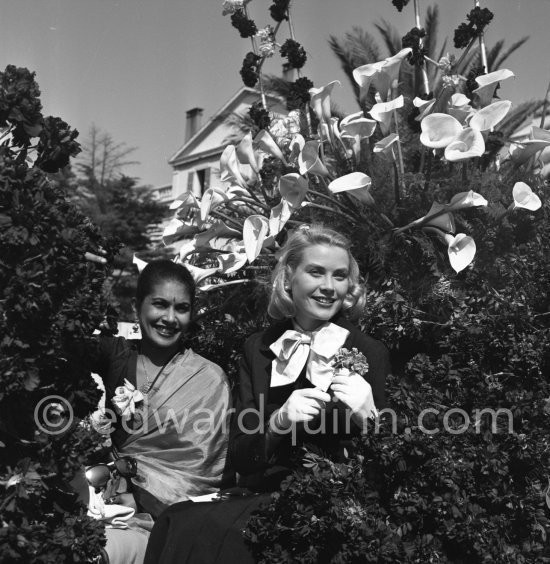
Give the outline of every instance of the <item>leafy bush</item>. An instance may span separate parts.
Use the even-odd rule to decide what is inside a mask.
[[[103,525],[87,517],[85,508],[71,491],[67,483],[99,444],[98,437],[77,423],[97,406],[100,394],[84,358],[73,360],[67,357],[64,344],[89,335],[99,324],[107,307],[101,291],[107,270],[104,265],[85,260],[85,252],[98,254],[103,247],[106,258],[111,258],[115,250],[91,223],[68,202],[64,193],[50,182],[46,173],[56,171],[78,152],[77,133],[61,120],[42,117],[38,86],[29,70],[8,66],[0,76],[0,124],[2,128],[0,150],[0,245],[2,252],[0,263],[0,448],[1,452],[0,473],[0,561],[5,562],[91,562],[97,557],[104,540]]]

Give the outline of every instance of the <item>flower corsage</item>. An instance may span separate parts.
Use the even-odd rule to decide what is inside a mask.
[[[335,375],[348,375],[353,372],[357,373],[363,376],[368,372],[369,366],[366,358],[363,353],[359,352],[357,348],[352,348],[351,351],[343,347],[336,353],[333,365]]]
[[[123,386],[120,386],[115,389],[115,394],[111,400],[116,413],[121,416],[123,420],[127,421],[133,417],[136,411],[136,405],[144,400],[144,396],[141,391],[137,390],[132,383],[125,379]]]

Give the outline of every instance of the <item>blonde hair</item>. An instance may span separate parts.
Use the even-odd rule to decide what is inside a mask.
[[[349,271],[349,288],[343,304],[342,310],[350,319],[357,319],[362,313],[365,303],[365,290],[360,281],[359,267],[350,250],[350,243],[347,238],[335,231],[322,225],[304,225],[291,232],[285,244],[281,250],[279,259],[272,276],[272,288],[268,310],[269,315],[277,320],[296,316],[296,308],[289,290],[290,282],[295,271],[302,260],[304,252],[310,246],[319,245],[340,247],[348,253],[350,266]]]

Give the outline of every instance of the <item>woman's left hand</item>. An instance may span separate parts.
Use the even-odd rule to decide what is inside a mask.
[[[350,408],[354,415],[356,415],[361,419],[377,417],[378,413],[374,403],[371,385],[359,374],[353,372],[348,375],[338,375],[333,378],[331,386],[331,390],[334,392],[334,396]]]

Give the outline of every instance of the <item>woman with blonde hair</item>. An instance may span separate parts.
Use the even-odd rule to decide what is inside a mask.
[[[240,476],[239,484],[254,492],[272,492],[278,488],[282,479],[291,471],[298,449],[309,444],[336,460],[342,456],[350,438],[366,430],[366,424],[385,404],[384,393],[385,379],[390,370],[388,351],[382,343],[363,334],[350,320],[358,318],[364,307],[364,290],[359,281],[359,269],[351,253],[349,241],[339,233],[322,226],[301,226],[291,234],[281,250],[273,276],[272,292],[268,312],[277,321],[265,330],[253,335],[246,341],[241,364],[237,406],[230,437],[229,452],[231,464]],[[253,510],[270,498],[265,494],[211,504],[176,504],[163,513],[154,527],[147,550],[146,564],[174,564],[182,562],[221,563],[247,563],[253,560],[244,543],[241,532]],[[345,350],[364,355],[361,372],[335,370],[334,362]]]

